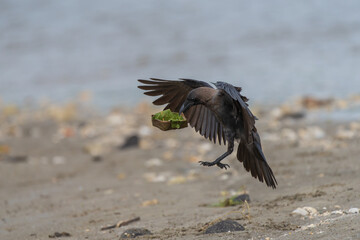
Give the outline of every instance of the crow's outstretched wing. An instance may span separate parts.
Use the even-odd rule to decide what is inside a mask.
[[[206,82],[190,79],[168,80],[154,78],[150,78],[150,80],[139,79],[138,81],[145,85],[138,86],[141,90],[146,90],[145,94],[151,96],[161,96],[152,102],[155,105],[162,105],[167,104],[164,109],[169,109],[173,112],[179,112],[180,109],[190,91],[196,88],[203,87],[207,87],[212,88],[212,86]],[[187,111],[184,114],[191,127],[192,127],[203,136],[211,141],[212,140],[215,144],[217,138],[221,146],[221,138],[226,144],[224,131],[222,126],[211,111],[203,105],[197,105],[192,107]]]

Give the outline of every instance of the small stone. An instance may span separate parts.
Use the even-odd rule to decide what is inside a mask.
[[[11,163],[23,163],[27,162],[28,158],[28,156],[23,155],[25,156],[19,155],[21,156],[6,156],[4,157],[4,161]]]
[[[156,205],[160,202],[156,199],[152,199],[154,200],[149,200],[145,201],[142,203],[142,207],[153,206],[151,205]]]
[[[96,156],[92,156],[92,161],[94,162],[98,162],[102,161],[102,157],[99,155],[94,155]]]
[[[358,214],[359,212],[359,208],[351,208],[347,211],[350,213],[354,214]]]
[[[245,201],[249,203],[250,203],[250,198],[249,194],[242,194],[237,196],[232,200],[234,201],[241,202],[245,202]]]
[[[71,237],[71,234],[66,232],[56,232],[52,235],[49,235],[49,238],[56,238],[67,237]]]
[[[298,208],[293,211],[292,214],[296,214],[304,216],[313,216],[317,215],[318,212],[315,208],[311,207],[301,207],[303,208]]]
[[[317,214],[318,212],[315,208],[311,207],[303,207],[308,213],[310,216],[313,216]]]
[[[138,236],[149,235],[153,234],[147,229],[143,228],[131,228],[126,230],[121,234],[120,239],[133,238],[137,237]]]
[[[308,214],[308,213],[305,209],[301,208],[299,208],[295,209],[293,212],[292,210],[292,214],[296,214],[304,216],[307,216]]]
[[[331,214],[334,215],[339,214],[343,214],[343,211],[339,210],[334,210],[336,211],[332,211]]]
[[[133,135],[128,137],[127,137],[124,144],[122,146],[118,147],[122,150],[134,147],[138,147],[139,145],[139,137],[137,135]]]
[[[245,228],[237,222],[233,220],[228,219],[219,222],[207,228],[204,233],[206,234],[217,233],[227,232],[244,231],[245,229]]]

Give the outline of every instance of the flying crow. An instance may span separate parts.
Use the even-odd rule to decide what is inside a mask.
[[[230,165],[221,163],[222,160],[233,152],[234,146],[234,140],[239,141],[237,153],[237,159],[242,162],[246,170],[251,172],[252,176],[262,182],[265,181],[268,187],[276,188],[277,182],[273,173],[262,151],[260,137],[255,126],[255,120],[257,120],[248,107],[247,98],[240,94],[241,88],[237,87],[225,82],[219,82],[214,83],[216,89],[206,82],[190,79],[180,79],[176,81],[151,78],[148,80],[138,79],[138,81],[145,85],[138,86],[141,90],[146,90],[145,94],[151,96],[161,96],[152,103],[158,105],[162,105],[167,104],[164,110],[169,109],[174,112],[184,113],[189,125],[210,141],[227,144],[228,148],[225,153],[212,162],[199,161],[201,165],[208,166],[216,165],[221,168],[226,168]]]

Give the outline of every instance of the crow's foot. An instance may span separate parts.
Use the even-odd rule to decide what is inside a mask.
[[[211,162],[209,162],[199,161],[200,165],[206,166],[210,166],[208,167],[213,166],[217,163]]]
[[[228,170],[226,169],[231,167],[227,164],[223,164],[219,162],[220,163],[215,164],[222,169],[225,168],[225,170]]]
[[[223,164],[219,162],[218,163],[214,162],[209,162],[199,161],[200,164],[204,166],[210,166],[208,167],[216,165],[222,169],[226,168],[225,169],[230,168],[231,167],[227,164]]]

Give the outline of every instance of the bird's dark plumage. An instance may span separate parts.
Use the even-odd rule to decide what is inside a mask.
[[[251,172],[251,175],[270,186],[276,188],[277,182],[273,173],[266,160],[261,147],[260,137],[255,126],[255,120],[257,120],[248,107],[247,103],[248,99],[240,94],[241,88],[224,82],[218,82],[214,83],[216,89],[206,82],[190,79],[180,79],[176,81],[151,78],[148,80],[138,79],[143,85],[139,86],[140,89],[146,90],[145,94],[151,96],[161,96],[152,103],[158,105],[162,105],[167,104],[165,108],[175,112],[183,113],[191,127],[192,127],[203,136],[211,141],[227,144],[229,150],[212,162],[199,162],[205,166],[211,166],[215,165],[226,169],[229,165],[220,163],[223,159],[232,153],[234,145],[234,140],[240,140],[237,153],[237,159],[242,162],[246,170]]]

